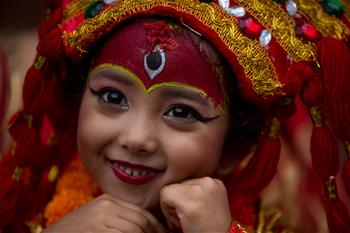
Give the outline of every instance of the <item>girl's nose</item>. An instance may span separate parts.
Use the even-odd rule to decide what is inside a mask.
[[[131,117],[125,124],[119,136],[119,143],[122,148],[130,153],[135,154],[150,154],[154,153],[157,149],[158,145],[156,131],[154,125],[151,120],[141,114],[137,114],[137,117]]]

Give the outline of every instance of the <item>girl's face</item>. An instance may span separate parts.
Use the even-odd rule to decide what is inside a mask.
[[[148,78],[144,73],[136,71],[134,67],[140,59],[139,58],[121,65],[122,61],[109,62],[110,58],[102,59],[96,58],[102,62],[93,69],[88,76],[86,89],[82,99],[78,128],[78,148],[82,159],[103,192],[148,209],[153,209],[159,207],[159,194],[162,187],[174,183],[178,183],[188,179],[214,175],[223,151],[223,145],[228,127],[228,116],[222,110],[219,105],[212,102],[211,98],[205,97],[206,91],[190,84],[193,78],[199,78],[204,75],[209,76],[216,75],[214,71],[194,74],[194,72],[203,72],[203,69],[183,69],[180,74],[173,73],[170,82],[159,82],[148,87],[144,84]],[[118,54],[122,53],[131,48],[118,41]],[[181,80],[190,80],[185,85],[178,81],[174,86],[177,75],[181,75]],[[203,56],[198,56],[204,63],[209,61]],[[163,73],[157,78],[166,80]],[[171,53],[166,54],[171,58]]]

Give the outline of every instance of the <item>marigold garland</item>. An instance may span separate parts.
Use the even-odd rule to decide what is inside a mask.
[[[95,198],[100,192],[97,185],[92,178],[85,167],[77,155],[68,165],[65,169],[62,175],[59,179],[56,187],[56,191],[51,201],[49,202],[44,211],[44,215],[46,222],[46,227],[54,223],[62,218],[66,215],[88,202]]]

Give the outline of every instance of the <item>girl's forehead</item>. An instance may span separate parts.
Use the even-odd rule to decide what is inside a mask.
[[[120,28],[111,34],[107,40],[102,44],[92,64],[91,68],[93,72],[104,67],[108,67],[117,70],[132,73],[146,90],[151,90],[157,87],[173,85],[177,85],[181,87],[191,88],[205,95],[215,103],[220,105],[224,104],[224,92],[221,75],[218,71],[217,65],[213,63],[202,48],[195,43],[194,36],[189,30],[179,27],[178,25],[161,20],[150,20],[139,19]]]

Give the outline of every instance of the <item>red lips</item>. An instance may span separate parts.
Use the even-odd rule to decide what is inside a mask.
[[[114,160],[109,160],[113,172],[118,178],[124,182],[131,184],[137,185],[141,185],[149,182],[156,178],[161,172],[161,171],[153,168],[142,165],[136,164],[132,164],[124,161]]]

